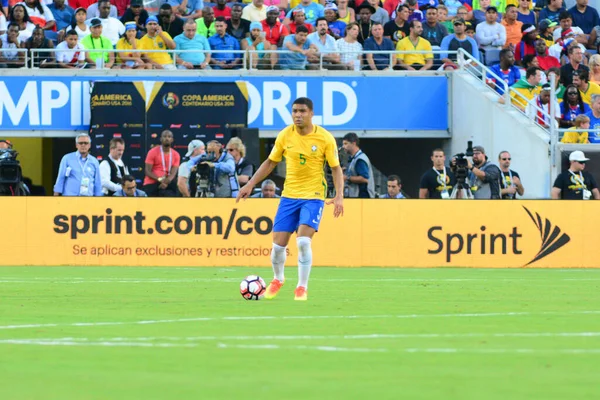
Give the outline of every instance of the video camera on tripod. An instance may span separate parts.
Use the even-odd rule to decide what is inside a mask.
[[[22,171],[19,160],[17,160],[18,152],[9,148],[10,149],[0,149],[0,196],[23,196],[27,195],[27,190],[22,178]]]
[[[201,197],[206,198],[215,196],[213,188],[214,176],[214,170],[210,166],[206,164],[201,164],[204,162],[216,162],[216,155],[213,153],[206,153],[201,155],[197,162],[198,163],[194,166],[196,174],[196,197]]]
[[[459,153],[454,155],[452,168],[457,182],[451,194],[450,198],[453,199],[457,198],[457,194],[459,191],[463,194],[462,198],[473,198],[468,181],[468,176],[469,172],[468,167],[469,162],[467,157],[473,157],[473,142],[468,140],[468,145],[465,153]]]

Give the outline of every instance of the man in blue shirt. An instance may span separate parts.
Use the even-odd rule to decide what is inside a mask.
[[[323,68],[335,70],[346,70],[348,66],[340,64],[340,55],[337,51],[336,41],[333,36],[332,36],[327,33],[329,28],[327,20],[323,17],[317,19],[316,26],[316,31],[307,36],[307,41],[310,45],[314,45],[322,55],[323,61]],[[321,61],[317,59],[316,61],[318,65]]]
[[[383,26],[379,23],[373,21],[371,31],[372,36],[366,39],[363,46],[363,51],[394,51],[395,49],[393,42],[390,39],[383,37]],[[375,53],[367,53],[365,56],[368,65],[363,69],[370,70],[383,70],[390,69],[390,65],[394,65],[390,63],[391,53],[387,54]]]
[[[317,19],[324,16],[324,6],[311,0],[301,0],[300,4],[296,7],[288,12],[286,16],[286,21],[284,22],[287,26],[292,20],[292,14],[295,9],[300,9],[304,10],[306,19],[305,22],[310,24],[315,25]]]
[[[53,4],[50,4],[48,7],[52,13],[56,22],[56,26],[58,31],[63,30],[71,24],[74,19],[74,10],[71,6],[65,5],[65,0],[54,0]]]
[[[103,196],[99,164],[96,158],[90,155],[89,151],[91,144],[91,138],[87,133],[78,134],[76,138],[77,151],[64,155],[61,161],[55,186],[54,187],[54,196]]]
[[[167,3],[171,5],[174,13],[176,17],[197,19],[202,17],[202,11],[204,7],[203,0],[188,0],[185,7],[182,5],[185,0],[168,0]]]
[[[184,32],[174,38],[177,50],[195,50],[195,52],[176,52],[176,61],[179,69],[204,69],[208,67],[211,57],[210,53],[202,53],[198,51],[201,51],[211,50],[208,40],[203,36],[197,33],[197,23],[192,19],[188,19],[184,25]]]
[[[240,51],[240,45],[238,40],[226,32],[227,28],[227,23],[225,17],[217,17],[215,20],[215,28],[217,33],[208,39],[210,46],[212,50],[229,50],[229,53],[213,53],[210,60],[212,67],[216,69],[237,69],[241,67],[242,63],[242,54],[239,52],[236,53],[232,51]]]
[[[550,22],[559,22],[559,14],[564,11],[566,11],[563,5],[563,0],[549,0],[548,4],[539,12],[539,17],[538,19],[540,22],[547,18]],[[541,28],[540,31],[541,33]]]
[[[500,59],[500,63],[494,65],[489,68],[496,75],[504,81],[509,87],[521,79],[521,74],[519,68],[514,65],[515,61],[514,54],[511,49],[504,49],[499,52]],[[497,81],[496,77],[488,73],[487,78],[487,84],[496,90],[500,95],[504,94],[504,89],[502,83]]]
[[[147,197],[147,195],[144,191],[137,189],[136,181],[134,177],[130,175],[124,175],[122,179],[123,183],[122,184],[122,188],[117,191],[112,195],[115,197]]]
[[[314,45],[309,45],[307,38],[309,29],[302,25],[296,28],[296,33],[285,37],[282,48],[287,52],[280,55],[279,60],[281,68],[285,70],[302,70],[306,68],[309,56],[313,61],[317,60],[316,55],[318,51]]]
[[[591,111],[585,114],[590,118],[590,123],[589,130],[595,130],[600,129],[600,95],[592,95],[591,100],[592,101],[591,106]],[[590,138],[595,137],[596,133],[592,133]],[[592,140],[589,141],[592,142]]]
[[[454,33],[444,37],[439,48],[445,52],[440,54],[440,59],[445,63],[452,62],[456,62],[458,56],[454,55],[448,55],[447,51],[456,51],[461,48],[471,55],[477,60],[479,60],[479,52],[477,42],[466,34],[466,24],[464,19],[455,19],[453,23],[454,29]]]
[[[577,0],[576,5],[569,10],[573,20],[573,26],[579,27],[584,33],[584,34],[589,35],[596,25],[600,25],[600,18],[596,9],[592,7],[587,5],[590,0]]]

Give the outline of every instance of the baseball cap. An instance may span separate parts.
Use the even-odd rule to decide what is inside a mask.
[[[130,21],[126,23],[125,26],[126,31],[131,30],[137,30],[136,22]]]
[[[266,8],[266,12],[268,13],[274,11],[278,13],[279,13],[279,8],[276,6],[271,5]]]
[[[462,18],[458,18],[453,21],[453,25],[462,24],[464,25],[465,24],[465,20]]]
[[[467,32],[468,30],[472,30],[475,31],[475,27],[471,22],[467,21],[465,23],[466,28]]]
[[[130,6],[133,7],[142,7],[143,5],[143,0],[131,0]]]
[[[155,16],[151,16],[149,17],[148,17],[146,21],[146,26],[149,23],[153,22],[158,24],[159,22],[158,23],[158,18]]]
[[[100,19],[96,18],[95,18],[90,21],[90,27],[95,27],[100,26],[102,25],[102,21]]]
[[[483,146],[473,146],[473,152],[480,152],[484,154],[485,154],[485,150]]]
[[[569,161],[576,161],[578,162],[589,161],[589,158],[586,158],[584,153],[582,151],[578,150],[570,153],[569,157]]]
[[[79,8],[75,9],[74,14],[76,14],[80,11],[82,11],[86,13],[87,15],[87,9],[83,7],[77,7]]]
[[[550,19],[543,19],[539,24],[539,29],[540,31],[544,31],[549,28],[557,26],[557,22],[549,20]]]
[[[188,157],[190,157],[193,152],[196,148],[205,146],[204,142],[200,140],[196,139],[194,140],[192,140],[188,145],[188,151],[185,156]]]
[[[498,11],[496,7],[494,6],[489,6],[486,10],[485,12],[488,13],[488,12],[492,12],[492,11],[497,13]]]
[[[251,32],[253,29],[260,29],[258,30],[263,31],[263,27],[261,23],[259,22],[252,22],[249,27],[249,28]]]
[[[329,3],[325,6],[324,10],[332,10],[337,12],[338,10],[338,8],[336,4],[334,3]]]

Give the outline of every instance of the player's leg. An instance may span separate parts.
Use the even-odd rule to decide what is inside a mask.
[[[287,253],[287,246],[292,233],[295,231],[298,224],[300,213],[300,204],[294,200],[283,197],[280,201],[277,213],[275,218],[273,232],[273,245],[271,255],[272,266],[274,274],[274,278],[267,288],[265,295],[265,299],[271,299],[275,297],[285,281],[284,269]]]
[[[295,300],[307,300],[307,294],[308,282],[312,266],[312,239],[319,226],[323,210],[324,202],[320,200],[306,200],[302,208],[300,214],[300,224],[298,230],[297,244],[298,250],[298,282],[295,294]]]

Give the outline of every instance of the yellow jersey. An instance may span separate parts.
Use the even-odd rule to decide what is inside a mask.
[[[133,48],[132,44],[131,44],[126,40],[127,39],[123,37],[117,42],[116,46],[116,50],[132,50]],[[134,54],[139,56],[141,54],[139,53],[127,53],[117,52],[117,64],[124,64],[120,56],[122,55],[125,57],[132,57],[135,55]],[[136,45],[136,49],[140,49],[139,39],[134,39]]]
[[[423,38],[418,39],[417,45],[413,44],[409,36],[397,41],[396,48],[397,51],[432,51],[431,45],[429,41]],[[427,60],[434,58],[433,53],[424,53],[416,54],[406,53],[402,53],[397,55],[397,59],[403,60],[405,64],[410,65],[416,64],[425,65]]]
[[[600,94],[600,86],[597,84],[592,82],[588,82],[588,88],[585,92],[580,90],[580,93],[582,97],[583,102],[591,106],[591,99],[592,95],[596,94]]]
[[[312,133],[305,135],[300,135],[297,131],[295,125],[290,125],[281,131],[276,138],[275,144],[269,156],[270,161],[281,162],[284,156],[286,160],[286,177],[282,197],[297,199],[325,199],[327,191],[324,169],[325,160],[331,168],[339,166],[339,162],[336,142],[332,134],[323,128],[315,125]]]
[[[570,144],[589,144],[588,136],[588,132],[576,132],[572,131],[577,128],[572,128],[567,130],[564,134],[563,138],[561,139],[561,143]]]
[[[158,35],[151,39],[146,33],[139,41],[139,48],[145,50],[162,50],[165,52],[150,52],[146,54],[148,59],[157,63],[161,65],[172,64],[173,62],[170,55],[166,52],[168,49],[165,43],[162,38]],[[168,39],[172,40],[171,36],[166,32],[162,32]]]

